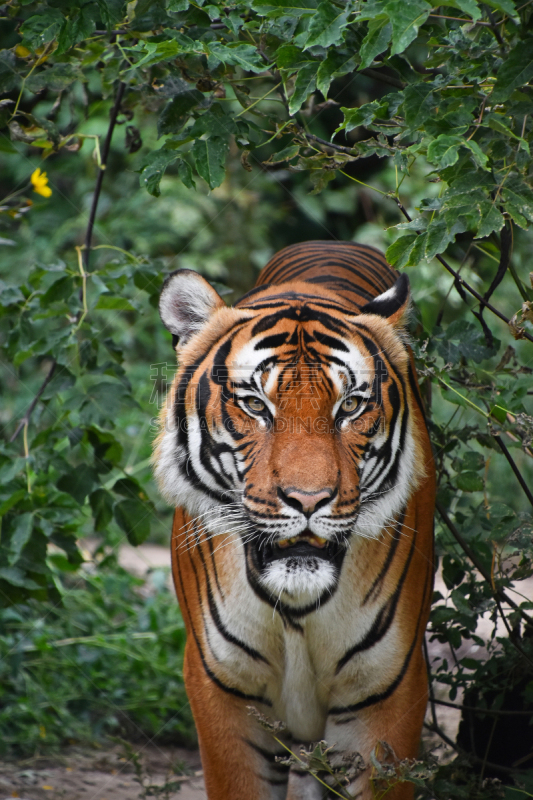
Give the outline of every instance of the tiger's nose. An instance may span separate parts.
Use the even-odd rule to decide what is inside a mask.
[[[330,500],[333,495],[333,489],[324,489],[317,492],[307,492],[291,488],[286,491],[279,489],[280,496],[287,504],[308,516],[314,512],[320,504],[324,505],[324,501]]]

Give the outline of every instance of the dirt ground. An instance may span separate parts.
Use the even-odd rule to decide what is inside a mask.
[[[29,759],[22,762],[0,763],[0,800],[15,798],[22,800],[143,800],[150,797],[158,797],[162,800],[207,800],[202,777],[199,752],[175,748],[137,745],[132,748],[138,755],[142,770],[136,774],[132,761],[125,757],[124,748],[118,745],[106,749],[94,750],[70,748],[58,757]],[[169,566],[169,553],[167,548],[151,545],[134,548],[128,545],[122,548],[119,559],[123,567],[141,576],[149,569]],[[450,739],[455,740],[460,717],[458,710],[437,705],[438,723]],[[440,740],[436,735],[424,731],[423,742],[426,749],[439,745],[438,757],[447,758],[452,754],[449,749],[440,745]],[[465,642],[459,655],[479,658],[483,657],[483,648]],[[446,646],[434,642],[430,646],[430,660],[450,656]],[[488,636],[491,628],[490,620],[483,620],[477,632],[481,636]],[[533,598],[533,579],[521,584],[521,590]],[[445,595],[446,590],[438,575],[435,586]],[[177,780],[181,788],[169,788]],[[447,699],[444,691],[438,699]],[[430,711],[426,719],[430,722]],[[166,783],[168,791],[163,790]]]
[[[163,800],[178,798],[182,800],[206,800],[198,752],[175,748],[147,746],[136,747],[142,766],[142,773],[136,776],[132,763],[125,758],[121,746],[116,746],[105,751],[74,748],[66,750],[60,757],[29,759],[23,762],[0,764],[0,799],[17,798],[21,800],[135,800],[146,797],[159,797]],[[162,787],[177,782],[181,783],[181,789],[171,790],[166,794],[162,792]],[[179,764],[179,771],[186,775],[178,777],[172,769]]]

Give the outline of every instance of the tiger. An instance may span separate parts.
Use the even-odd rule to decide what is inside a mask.
[[[285,247],[263,268],[254,287],[229,308],[212,286],[196,272],[181,268],[166,279],[159,302],[160,317],[173,338],[179,366],[162,409],[154,453],[154,470],[161,492],[175,510],[171,539],[172,573],[187,632],[183,675],[196,726],[208,800],[313,800],[333,796],[321,781],[286,758],[319,741],[327,741],[332,768],[341,769],[356,752],[362,765],[349,779],[348,796],[364,800],[376,797],[373,761],[386,748],[396,762],[417,757],[428,694],[427,669],[422,648],[433,585],[434,462],[406,326],[411,303],[408,276],[395,271],[376,248],[351,242],[311,241]],[[387,792],[390,800],[413,798],[413,785],[398,779]],[[285,728],[274,737],[257,718],[258,714]]]

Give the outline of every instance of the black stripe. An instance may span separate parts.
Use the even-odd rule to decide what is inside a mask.
[[[363,640],[352,646],[338,662],[335,673],[337,675],[340,671],[356,653],[362,652],[371,648],[383,638],[389,629],[394,618],[397,606],[412,558],[416,541],[417,532],[415,530],[412,536],[410,549],[397,585],[394,592],[382,607],[376,616],[372,625]]]
[[[180,580],[181,591],[192,634],[198,650],[204,670],[213,683],[225,692],[242,699],[258,702],[270,707],[273,705],[268,699],[255,695],[248,695],[233,687],[229,687],[220,680],[210,668],[207,663],[195,629],[193,623],[183,583],[178,559],[177,559],[179,582]],[[195,568],[191,557],[191,561],[197,579]],[[199,603],[201,609],[201,597],[199,597]]]
[[[427,571],[426,574],[426,579],[416,627],[415,634],[402,666],[396,677],[384,691],[371,695],[364,700],[348,706],[342,707],[334,707],[329,710],[328,715],[337,715],[356,712],[382,701],[391,696],[401,683],[407,671],[419,634],[419,630],[422,613],[425,607],[425,598],[427,590]],[[335,723],[338,725],[347,724],[348,721],[339,720]]]
[[[384,563],[378,575],[374,580],[371,586],[364,597],[362,605],[364,606],[372,595],[382,583],[391,564],[399,542],[401,533],[401,528],[405,519],[405,508],[404,508],[399,519],[395,525],[393,537]]]

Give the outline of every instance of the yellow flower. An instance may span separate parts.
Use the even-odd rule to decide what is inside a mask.
[[[48,184],[47,172],[41,172],[40,168],[38,168],[31,174],[31,182],[33,186],[33,191],[45,197],[49,197],[52,195],[52,191]]]

